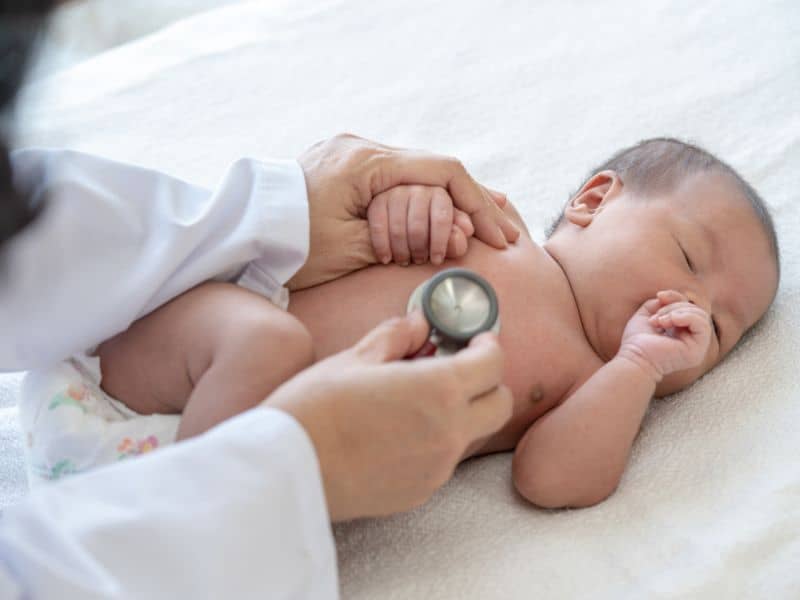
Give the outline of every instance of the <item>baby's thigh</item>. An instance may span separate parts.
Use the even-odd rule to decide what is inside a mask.
[[[266,375],[261,361],[265,353],[280,352],[284,360],[307,364],[312,353],[310,336],[302,323],[258,294],[232,284],[211,282],[195,287],[134,323],[128,330],[105,342],[98,349],[101,365],[103,390],[140,414],[182,412],[195,386],[212,365],[221,363],[237,377],[247,379],[254,387],[259,385],[258,379]]]

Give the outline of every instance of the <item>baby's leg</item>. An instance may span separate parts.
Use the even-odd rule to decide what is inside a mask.
[[[257,294],[232,284],[206,283],[189,291],[136,322],[126,331],[98,347],[101,364],[103,390],[141,414],[183,412],[177,439],[197,435],[216,424],[261,402],[280,384],[313,362],[313,349],[310,335],[302,323]]]

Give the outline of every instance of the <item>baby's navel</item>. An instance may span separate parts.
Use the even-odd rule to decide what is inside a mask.
[[[544,393],[541,384],[536,384],[531,390],[529,395],[529,399],[532,404],[536,404],[540,402],[544,397]]]

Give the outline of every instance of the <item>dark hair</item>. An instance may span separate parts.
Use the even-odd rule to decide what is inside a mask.
[[[14,100],[23,82],[34,53],[35,48],[44,29],[47,15],[55,4],[55,0],[0,0],[0,249],[5,242],[32,222],[39,212],[39,208],[32,205],[29,200],[14,187],[7,140],[10,134],[8,128]]]
[[[724,174],[733,182],[749,203],[762,225],[772,247],[777,269],[780,277],[780,263],[778,242],[772,218],[766,204],[753,187],[730,166],[699,146],[671,138],[662,137],[644,140],[633,146],[620,150],[602,164],[591,171],[587,179],[596,173],[605,170],[614,170],[619,176],[625,185],[634,190],[661,191],[673,189],[680,181],[693,174],[716,172]],[[566,205],[546,230],[548,240],[563,221]]]

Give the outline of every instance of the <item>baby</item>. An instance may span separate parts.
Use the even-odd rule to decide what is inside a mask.
[[[758,194],[732,169],[702,149],[671,139],[651,139],[619,152],[593,172],[568,203],[540,247],[527,234],[501,252],[472,238],[464,257],[441,265],[376,265],[319,286],[293,293],[287,313],[255,293],[231,284],[207,283],[187,292],[99,347],[104,390],[140,414],[182,412],[178,438],[194,435],[262,401],[284,381],[308,365],[351,346],[381,320],[404,314],[411,291],[442,268],[467,267],[483,275],[497,291],[502,321],[500,340],[506,354],[505,381],[514,394],[514,416],[500,431],[469,448],[466,456],[515,449],[512,478],[521,495],[544,507],[587,506],[603,500],[615,490],[650,399],[682,390],[718,364],[770,307],[779,282],[778,247],[771,219]],[[524,225],[510,204],[503,209],[524,229]],[[413,190],[397,187],[386,194],[410,194]]]

